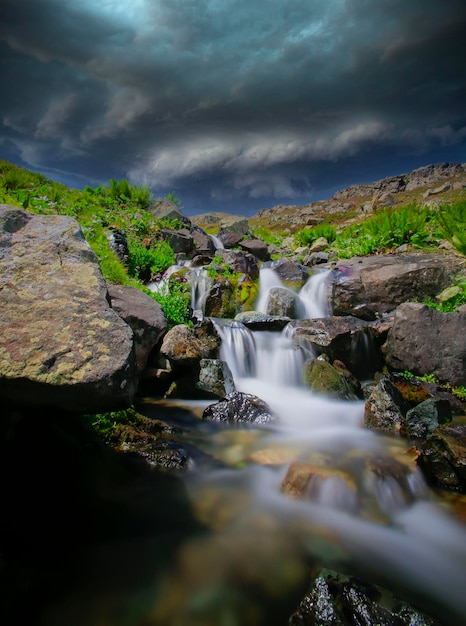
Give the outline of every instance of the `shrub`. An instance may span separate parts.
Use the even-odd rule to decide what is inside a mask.
[[[192,326],[190,319],[191,315],[190,306],[190,301],[191,297],[190,288],[188,284],[177,279],[177,276],[171,276],[169,280],[168,289],[160,292],[148,292],[148,294],[156,300],[160,304],[164,311],[167,318],[168,328],[171,328],[176,325],[181,324]]]
[[[330,244],[336,239],[336,228],[328,224],[319,224],[316,226],[307,228],[297,232],[294,237],[296,246],[297,245],[305,246],[310,245],[320,237],[325,237]]]
[[[436,216],[436,220],[442,236],[450,242],[461,254],[466,255],[466,200],[462,200],[451,205],[441,206]]]
[[[141,279],[148,280],[152,274],[161,274],[169,267],[175,263],[175,255],[173,250],[169,244],[163,240],[156,243],[153,247],[142,242],[134,238],[128,239],[129,258],[128,265],[130,275]]]

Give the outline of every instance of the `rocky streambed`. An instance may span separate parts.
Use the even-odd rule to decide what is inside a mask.
[[[326,316],[295,320],[300,304],[279,286],[264,312],[243,311],[235,320],[206,314],[197,316],[193,328],[182,325],[168,330],[164,313],[156,302],[135,289],[106,285],[74,219],[34,215],[5,205],[1,207],[0,340],[1,456],[4,503],[1,527],[1,578],[5,618],[50,625],[205,624],[462,624],[466,616],[463,592],[466,576],[464,491],[466,487],[464,405],[451,389],[465,384],[465,312],[443,314],[418,302],[441,293],[464,262],[453,254],[398,254],[320,265],[316,273],[326,274]],[[107,424],[104,439],[97,437],[83,416],[130,406],[136,407],[120,422]],[[271,267],[299,295],[311,271],[288,259]],[[248,251],[228,251],[230,262],[259,275],[262,262]],[[205,302],[212,312],[221,310],[224,292],[212,285]],[[405,372],[435,375],[435,384],[405,377]]]

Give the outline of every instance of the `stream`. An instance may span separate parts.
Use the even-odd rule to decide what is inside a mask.
[[[389,588],[447,625],[466,623],[466,528],[451,515],[447,505],[427,485],[419,469],[411,459],[404,439],[380,435],[362,427],[364,401],[336,401],[311,393],[302,382],[302,365],[309,356],[305,347],[297,345],[287,328],[280,332],[251,331],[238,321],[214,320],[222,339],[221,357],[231,368],[237,390],[255,395],[269,404],[278,422],[261,427],[244,428],[207,423],[200,419],[203,409],[213,401],[173,401],[141,398],[138,409],[147,415],[181,427],[186,450],[194,449],[189,470],[181,474],[192,509],[208,531],[183,538],[171,554],[170,566],[145,578],[140,587],[134,584],[134,572],[129,585],[104,592],[95,586],[73,607],[77,622],[69,619],[69,612],[61,613],[61,623],[95,626],[141,625],[146,626],[254,626],[285,623],[309,585],[311,570],[322,567],[357,576]],[[306,500],[284,495],[282,486],[293,462],[309,463],[319,469],[310,482]],[[325,297],[325,275],[319,275],[300,292],[303,318],[329,315]],[[129,567],[150,571],[153,546],[142,544],[130,549]],[[265,310],[268,289],[279,284],[269,270],[262,270],[258,310]],[[394,463],[404,471],[384,474],[374,470],[368,461]],[[200,301],[201,272],[197,271],[195,297],[197,306]]]

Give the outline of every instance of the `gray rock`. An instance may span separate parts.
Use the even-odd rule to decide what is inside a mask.
[[[425,437],[433,432],[441,424],[451,422],[452,418],[452,414],[449,402],[445,399],[437,399],[431,398],[425,400],[406,412],[406,428],[408,436],[413,437]]]
[[[403,302],[433,297],[451,284],[452,278],[464,263],[459,258],[445,255],[425,254],[412,254],[410,255],[376,255],[368,257],[355,257],[346,261],[339,262],[334,268],[332,284],[332,303],[334,315],[351,315],[369,320],[394,309]]]
[[[395,434],[399,434],[403,425],[404,419],[404,410],[405,404],[399,391],[391,381],[386,378],[382,378],[376,385],[372,387],[365,404],[364,415],[364,427],[375,430]]]
[[[266,314],[272,316],[287,317],[291,319],[295,319],[299,317],[299,300],[297,294],[283,287],[274,287],[270,290],[266,310]]]
[[[76,219],[55,215],[34,215],[9,205],[0,205],[0,396],[18,404],[53,407],[73,412],[100,412],[129,406],[133,400],[137,385],[136,363],[131,329],[108,304],[107,288],[94,253],[85,240]]]
[[[209,406],[204,410],[203,419],[221,422],[240,424],[256,424],[261,425],[270,423],[276,420],[269,406],[261,399],[253,395],[240,392],[234,392],[229,394],[222,400]]]
[[[388,367],[395,371],[402,371],[407,370],[417,375],[433,374],[442,382],[448,382],[455,386],[466,385],[466,313],[443,313],[425,305],[409,302],[401,305],[396,309],[392,327],[388,334],[383,350]]]
[[[200,362],[199,380],[196,386],[199,390],[204,391],[211,395],[222,398],[236,390],[231,371],[226,362],[220,359],[202,359]]]
[[[158,343],[167,329],[167,318],[160,304],[136,287],[108,284],[108,290],[112,307],[118,314],[133,330],[135,350],[138,369],[140,375],[146,366],[149,354]]]

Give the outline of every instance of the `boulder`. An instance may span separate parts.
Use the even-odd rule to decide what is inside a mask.
[[[367,397],[364,409],[364,427],[383,432],[394,434],[399,434],[404,424],[404,415],[406,412],[406,404],[401,394],[392,382],[384,376],[378,383],[367,389]]]
[[[206,397],[213,397],[222,398],[236,390],[231,371],[226,362],[220,359],[201,359],[200,364],[199,380],[196,386],[200,391],[206,392]]]
[[[326,318],[318,318],[306,320],[299,320],[291,322],[289,327],[293,332],[294,339],[305,348],[311,350],[315,355],[326,354],[331,361],[338,360],[342,361],[351,372],[361,380],[371,378],[381,365],[381,359],[379,347],[387,335],[388,327],[380,322],[368,322],[352,316],[332,317]]]
[[[393,310],[402,303],[411,300],[422,300],[428,297],[434,297],[452,283],[452,277],[464,264],[459,258],[451,255],[431,254],[411,254],[409,255],[377,255],[366,257],[357,257],[340,262],[334,267],[332,283],[332,303],[334,315],[352,315],[368,320],[374,320],[378,316]]]
[[[440,425],[422,444],[420,461],[423,471],[430,483],[443,489],[466,492],[466,428],[463,424]]]
[[[265,242],[259,239],[251,239],[247,240],[245,239],[241,241],[240,246],[244,251],[251,254],[258,259],[262,261],[266,261],[270,260],[270,255],[269,251],[268,246]]]
[[[354,400],[358,399],[355,388],[352,383],[351,377],[348,371],[343,368],[338,368],[327,362],[322,356],[312,361],[307,361],[304,370],[304,377],[306,385],[315,393],[323,394],[334,399],[347,400]]]
[[[432,374],[436,376],[440,382],[448,382],[455,386],[463,386],[466,382],[466,313],[444,313],[422,304],[411,302],[406,302],[397,308],[394,315],[393,324],[383,348],[386,363],[391,370],[398,371],[408,370],[416,375]]]
[[[136,287],[108,284],[108,291],[112,307],[118,314],[131,328],[133,332],[135,349],[138,371],[140,375],[146,366],[150,352],[158,343],[167,329],[167,318],[160,304]]]
[[[137,385],[136,362],[131,329],[109,305],[107,289],[95,255],[85,239],[76,220],[70,217],[55,215],[35,215],[8,205],[0,205],[0,397],[15,404],[52,407],[72,412],[100,412],[126,407],[132,403]]]
[[[241,392],[234,392],[229,394],[222,400],[207,407],[203,413],[203,419],[220,422],[225,422],[235,424],[256,424],[261,425],[270,423],[276,420],[269,406],[261,399],[253,395]]]
[[[299,299],[296,293],[284,287],[274,287],[270,289],[267,303],[266,312],[267,315],[276,316],[287,317],[291,319],[295,319],[299,317]]]
[[[173,370],[186,370],[197,364],[205,356],[201,342],[187,326],[183,324],[179,324],[170,329],[164,337],[160,350],[160,354],[168,360]]]
[[[281,280],[283,282],[289,287],[301,288],[305,284],[309,277],[309,273],[305,266],[286,258],[282,258],[271,263],[270,267],[274,270]]]
[[[223,262],[230,266],[231,269],[240,274],[246,274],[253,280],[259,279],[259,269],[255,257],[251,254],[240,251],[227,250],[217,249],[217,254],[222,257]]]
[[[176,254],[183,253],[181,254],[190,255],[195,250],[194,239],[190,231],[186,228],[175,230],[165,228],[161,230],[161,235],[163,238],[171,247]]]
[[[154,200],[146,210],[152,214],[157,219],[167,219],[171,220],[175,219],[180,221],[188,227],[191,227],[191,221],[184,215],[175,202],[172,201],[165,198]]]

